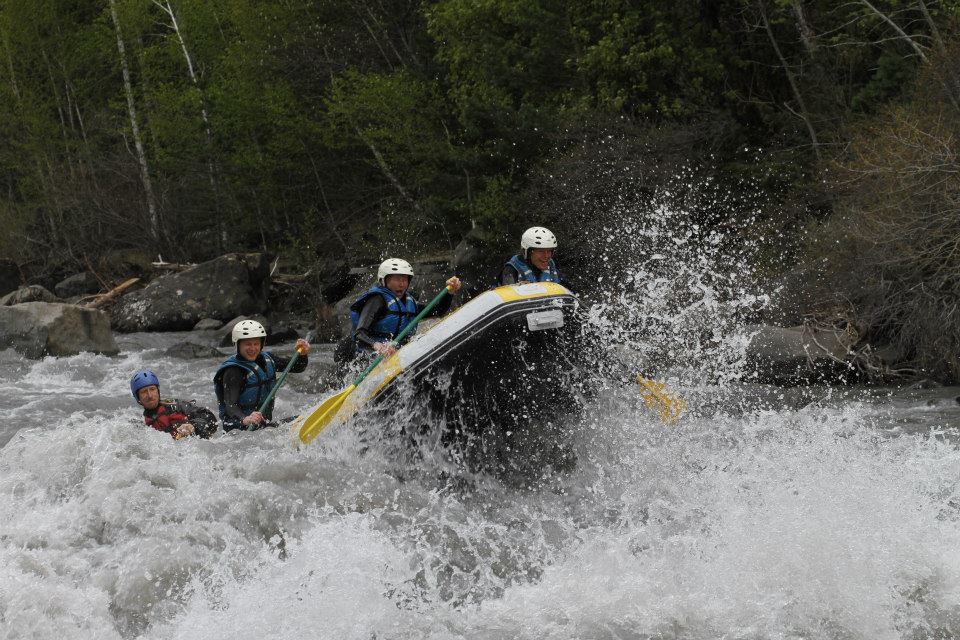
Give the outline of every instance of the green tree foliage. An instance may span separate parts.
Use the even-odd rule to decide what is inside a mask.
[[[820,316],[833,322],[840,318],[852,324],[867,342],[891,345],[896,351],[887,359],[941,379],[960,380],[960,311],[956,302],[960,293],[960,217],[956,195],[960,192],[960,128],[957,124],[958,109],[952,96],[943,89],[955,84],[944,75],[952,72],[948,64],[937,64],[923,71],[922,80],[911,100],[888,106],[856,128],[845,154],[839,157],[834,168],[836,214],[812,230],[808,247],[808,268],[817,276]]]
[[[957,3],[885,0],[838,3],[821,0],[652,0],[642,3],[614,0],[116,0],[116,24],[108,0],[2,0],[0,9],[0,219],[8,230],[0,250],[41,271],[72,269],[114,249],[136,248],[171,259],[199,259],[227,250],[259,248],[277,252],[296,246],[300,261],[367,260],[389,252],[418,253],[449,250],[475,223],[509,236],[536,210],[542,223],[559,214],[537,206],[545,176],[573,185],[583,158],[611,133],[632,139],[623,147],[665,149],[663,140],[687,140],[672,152],[732,183],[748,179],[780,197],[807,193],[862,118],[882,113],[938,51],[953,46]],[[159,241],[149,235],[151,206],[164,226]],[[703,216],[708,224],[723,224],[722,210]],[[132,111],[124,87],[124,65],[131,81]],[[600,192],[607,186],[597,181],[581,188]],[[138,157],[134,123],[140,132],[143,155]],[[153,183],[152,205],[143,174]],[[118,31],[127,55],[118,52]]]

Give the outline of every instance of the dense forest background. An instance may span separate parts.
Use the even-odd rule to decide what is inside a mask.
[[[639,199],[667,185],[702,228],[728,227],[764,241],[757,272],[780,280],[795,308],[891,343],[923,367],[956,376],[960,369],[960,229],[957,140],[960,111],[959,2],[926,0],[256,0],[0,0],[0,256],[14,260],[28,279],[75,272],[131,252],[172,261],[198,261],[227,251],[262,250],[281,255],[291,270],[320,272],[332,264],[372,262],[388,254],[445,256],[470,232],[504,248],[529,224],[548,224],[572,239],[587,217],[605,218],[611,193]],[[697,189],[704,206],[690,206],[686,189]]]

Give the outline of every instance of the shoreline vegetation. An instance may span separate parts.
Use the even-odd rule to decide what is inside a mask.
[[[960,157],[960,71],[954,63],[960,44],[960,2],[924,0],[752,0],[619,2],[510,0],[324,0],[302,3],[238,0],[8,0],[0,6],[0,278],[0,286],[35,284],[51,289],[79,273],[69,296],[88,295],[165,272],[153,263],[202,263],[225,254],[258,253],[280,257],[272,266],[271,306],[278,312],[326,314],[352,287],[350,274],[389,255],[445,259],[452,265],[469,250],[500,259],[529,224],[543,224],[558,232],[568,272],[590,271],[591,257],[625,218],[641,226],[666,208],[682,214],[685,236],[698,243],[719,233],[728,254],[749,256],[749,274],[777,295],[752,321],[842,333],[862,380],[884,381],[925,377],[945,382],[960,381]]]

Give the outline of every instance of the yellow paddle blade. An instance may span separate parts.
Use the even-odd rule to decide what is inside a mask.
[[[336,415],[345,400],[356,387],[354,383],[344,390],[326,400],[313,410],[302,422],[298,435],[301,442],[306,444],[313,440],[326,427]]]
[[[642,398],[648,408],[657,410],[659,417],[663,423],[669,425],[675,423],[686,407],[685,401],[679,397],[668,393],[664,383],[648,379],[638,374],[637,381],[640,386]]]

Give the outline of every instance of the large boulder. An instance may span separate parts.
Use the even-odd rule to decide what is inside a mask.
[[[193,327],[193,331],[207,331],[220,329],[224,324],[222,321],[210,318],[206,318],[201,320]]]
[[[4,296],[7,294],[16,290],[20,287],[22,281],[20,271],[17,264],[11,260],[7,259],[0,259],[0,296]]]
[[[192,342],[187,341],[177,343],[168,348],[164,352],[165,356],[184,359],[217,358],[223,359],[224,355],[221,351],[213,347]]]
[[[324,301],[328,304],[332,304],[341,299],[351,291],[366,274],[367,269],[352,269],[345,263],[339,263],[321,275],[319,285],[320,293]]]
[[[40,285],[30,285],[16,290],[0,298],[0,306],[6,306],[15,305],[28,302],[58,302],[61,300],[47,289]]]
[[[119,352],[110,328],[109,316],[104,312],[61,303],[28,302],[0,308],[0,348],[12,347],[28,358],[39,359],[46,355],[59,356],[73,355],[86,351],[115,356]]]
[[[113,309],[112,318],[114,327],[121,331],[150,331],[191,330],[201,319],[210,318],[226,321],[239,315],[261,313],[266,311],[269,288],[269,257],[263,254],[229,254],[180,272],[159,277],[141,290],[127,295],[120,299]]]
[[[54,289],[55,294],[61,298],[67,298],[97,293],[101,290],[101,286],[98,280],[89,272],[83,272],[68,277],[57,284]]]
[[[809,326],[782,327],[761,325],[750,327],[751,339],[746,352],[749,368],[758,381],[779,384],[792,384],[817,381],[841,381],[853,377],[856,371],[849,360],[851,346],[856,342],[856,337],[839,330],[814,328]]]

